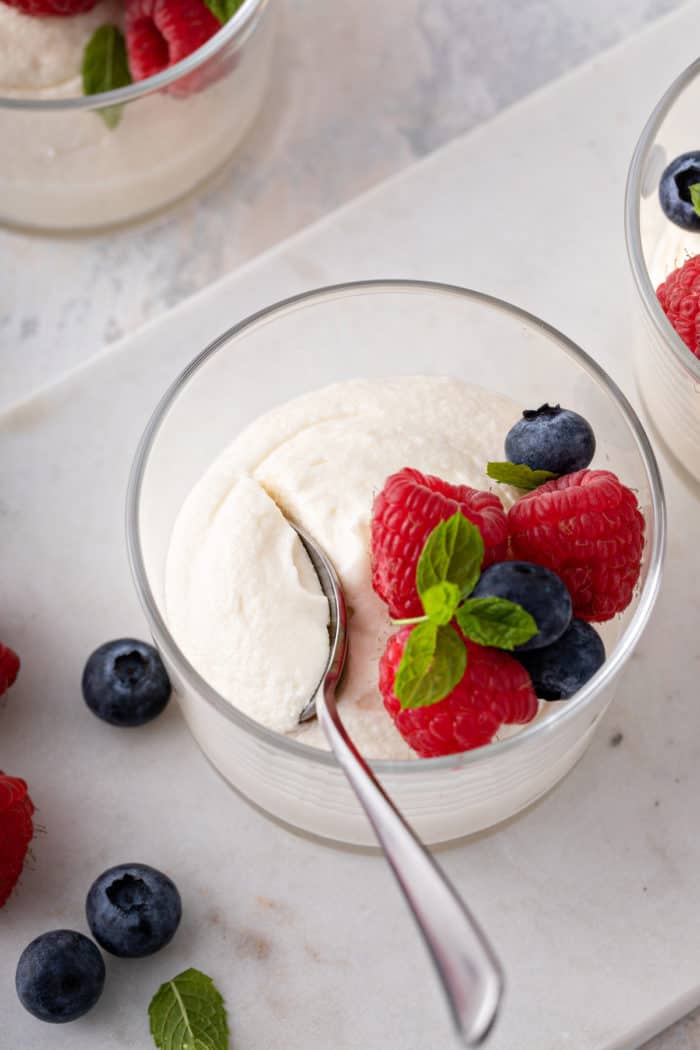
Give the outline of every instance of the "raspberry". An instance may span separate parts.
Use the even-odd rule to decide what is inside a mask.
[[[562,578],[571,595],[574,615],[589,621],[606,621],[625,609],[631,600],[639,576],[644,542],[644,521],[634,493],[622,484],[613,472],[586,469],[550,481],[524,496],[510,508],[508,519],[512,552],[515,558],[536,562],[553,570]]]
[[[0,772],[0,908],[4,905],[20,876],[28,848],[34,832],[32,818],[34,806],[28,794],[27,786],[24,780],[8,776]]]
[[[507,520],[498,496],[462,485],[452,485],[434,476],[422,474],[412,468],[405,468],[388,478],[374,502],[371,528],[372,586],[381,599],[386,603],[393,618],[418,616],[423,612],[416,588],[416,566],[427,537],[438,524],[459,511],[481,531],[485,549],[483,567],[506,557],[507,548]]]
[[[700,358],[700,254],[689,259],[680,267],[673,271],[657,289],[657,297],[668,319],[675,330],[694,355]]]
[[[387,711],[406,742],[422,757],[432,757],[460,752],[488,744],[503,723],[527,723],[533,719],[538,709],[538,702],[528,674],[521,664],[506,652],[477,645],[467,640],[467,669],[462,679],[447,697],[437,703],[419,708],[403,709],[394,692],[394,682],[407,640],[414,627],[403,627],[389,639],[379,667],[379,688]]]
[[[134,80],[139,81],[155,75],[184,59],[203,45],[221,28],[221,24],[202,0],[128,0],[126,11],[126,38],[130,70]],[[184,94],[196,89],[198,83],[188,77],[186,85],[180,84],[173,91],[177,94]]]
[[[8,689],[10,688],[16,679],[20,666],[20,661],[16,653],[10,648],[0,643],[0,696]]]
[[[9,6],[13,7],[25,14],[32,16],[69,16],[87,12],[95,6],[97,0],[2,0]]]

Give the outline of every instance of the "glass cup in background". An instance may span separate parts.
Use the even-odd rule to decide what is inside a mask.
[[[187,661],[168,629],[164,600],[164,566],[173,524],[187,493],[241,428],[274,406],[314,388],[346,379],[425,374],[451,375],[508,396],[523,407],[558,401],[575,407],[591,422],[599,443],[594,466],[614,469],[637,494],[648,528],[640,583],[630,608],[604,630],[609,655],[604,666],[570,702],[551,705],[546,716],[509,739],[470,752],[441,758],[371,763],[387,790],[421,837],[428,843],[444,842],[479,831],[512,816],[553,787],[582,756],[614,694],[622,668],[633,651],[654,604],[660,582],[665,526],[664,499],[656,463],[644,430],[625,398],[601,368],[566,337],[536,318],[497,299],[455,287],[408,281],[373,281],[318,290],[272,306],[231,329],[198,355],[164,395],[146,430],[134,461],[127,500],[127,534],[133,577],[156,643],[161,651],[190,731],[214,768],[239,792],[288,825],[339,842],[366,845],[375,842],[359,803],[331,755],[262,727],[218,695]]]
[[[641,399],[658,435],[684,472],[700,481],[700,362],[688,348],[667,319],[657,299],[656,289],[674,269],[682,265],[689,256],[700,253],[700,233],[685,231],[670,221],[662,211],[658,195],[660,178],[667,164],[680,154],[700,148],[697,114],[700,103],[700,63],[699,59],[684,71],[661,98],[645,125],[633,156],[627,180],[625,207],[625,225],[628,255],[638,295],[641,332],[636,349],[636,370]]]
[[[264,97],[272,62],[274,5],[266,0],[246,0],[235,14],[205,45],[178,64],[153,77],[112,92],[85,97],[0,97],[0,222],[47,231],[76,231],[108,226],[139,218],[184,196],[224,164],[252,124]],[[99,111],[112,118],[110,127]]]

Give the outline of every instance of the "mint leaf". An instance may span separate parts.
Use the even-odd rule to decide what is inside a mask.
[[[417,589],[422,602],[427,592],[436,585],[448,582],[454,584],[459,590],[461,597],[470,594],[478,580],[484,555],[484,544],[479,530],[459,510],[453,516],[437,525],[429,535],[417,563],[416,576]]]
[[[93,34],[84,49],[82,63],[82,81],[84,94],[88,96],[114,90],[130,84],[132,80],[129,70],[126,45],[124,35],[116,26],[107,24],[99,27]],[[96,111],[110,129],[115,128],[120,121],[123,107],[120,105],[101,108]]]
[[[557,478],[558,474],[545,470],[533,470],[524,464],[516,464],[508,462],[488,462],[486,472],[488,476],[499,483],[508,484],[529,491],[533,490],[548,481]]]
[[[689,191],[692,204],[696,214],[700,215],[700,182],[689,186]]]
[[[227,1017],[223,999],[210,977],[195,969],[190,968],[164,984],[158,989],[149,1006],[150,1030],[158,1050],[228,1050],[229,1045]]]
[[[510,650],[528,641],[537,633],[538,629],[535,619],[521,606],[506,599],[496,597],[470,598],[457,610],[456,619],[463,633],[471,640],[481,645]]]
[[[218,20],[223,24],[229,20],[242,5],[243,0],[204,0],[205,4]]]
[[[422,603],[426,614],[431,621],[438,625],[448,624],[454,615],[461,597],[459,587],[453,583],[446,581],[428,588],[422,596]]]
[[[439,626],[431,621],[416,626],[409,636],[395,680],[394,691],[404,709],[427,706],[438,702],[446,697],[463,677],[466,668],[467,656],[464,642],[454,628],[448,625]]]

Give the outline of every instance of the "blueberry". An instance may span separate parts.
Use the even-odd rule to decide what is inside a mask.
[[[552,571],[540,565],[523,561],[506,561],[493,564],[483,571],[471,597],[499,597],[517,603],[532,615],[538,627],[538,633],[530,640],[517,648],[518,651],[535,649],[547,646],[561,636],[569,625],[572,615],[572,605],[570,595],[563,581]]]
[[[92,653],[85,666],[82,679],[83,696],[89,708],[100,718],[114,725],[125,727],[139,726],[153,719],[162,712],[169,700],[171,688],[167,673],[158,653],[152,646],[134,639],[119,639],[102,645]]]
[[[530,675],[535,692],[540,699],[553,701],[569,699],[592,677],[605,661],[605,650],[602,640],[594,628],[585,621],[574,618],[566,632],[554,643],[542,649],[515,654]]]
[[[104,949],[119,957],[139,957],[151,954],[163,947],[172,939],[179,924],[182,912],[181,901],[177,888],[168,876],[147,865],[134,863],[115,866],[102,873],[91,886],[86,901],[87,920],[95,938]]]
[[[91,940],[82,934],[71,930],[56,930],[42,934],[31,942],[23,951],[18,962],[15,981],[17,994],[23,1006],[39,1020],[54,1023],[63,1023],[77,1019],[93,1007],[101,995],[105,979],[105,965],[99,950]]]
[[[659,201],[667,218],[683,229],[700,232],[700,216],[696,213],[691,200],[690,189],[692,185],[700,183],[700,152],[687,152],[677,157],[667,166],[662,175],[659,186]]]
[[[523,411],[523,417],[511,429],[506,437],[505,446],[506,457],[511,463],[524,464],[534,470],[547,470],[559,475],[575,472],[588,466],[593,458],[596,446],[594,434],[590,424],[580,415],[570,410],[544,404],[537,409]]]

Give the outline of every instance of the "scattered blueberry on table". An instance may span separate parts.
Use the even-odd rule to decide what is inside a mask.
[[[73,1021],[88,1012],[100,998],[105,980],[105,965],[99,950],[91,940],[79,932],[68,930],[53,930],[38,936],[23,951],[17,966],[15,983],[18,996],[23,1006],[38,1019],[52,1023],[63,1023]]]
[[[86,704],[98,717],[111,724],[122,727],[133,727],[143,725],[158,716],[166,706],[171,694],[171,684],[159,654],[153,646],[135,639],[125,638],[104,643],[93,652],[86,663],[82,679],[82,690]]]
[[[140,957],[152,954],[168,944],[176,932],[182,913],[181,899],[177,888],[168,876],[148,865],[131,863],[115,866],[102,873],[91,886],[86,901],[86,916],[93,935],[102,948],[114,955],[122,957]]]

